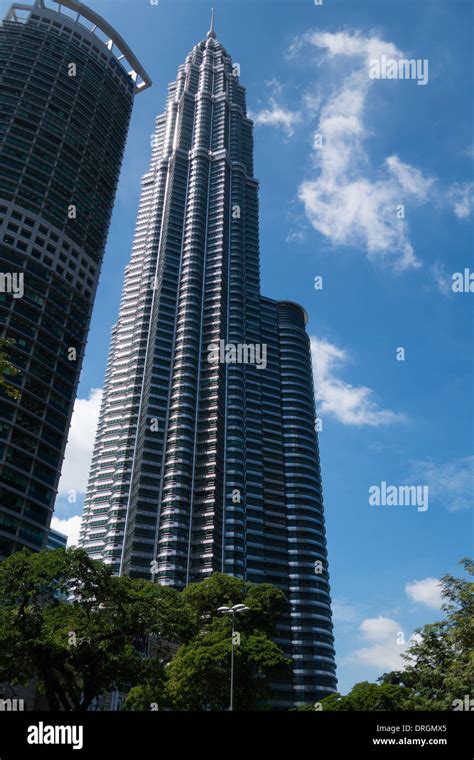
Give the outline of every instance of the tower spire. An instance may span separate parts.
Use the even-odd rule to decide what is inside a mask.
[[[211,19],[210,28],[207,34],[208,39],[209,38],[214,38],[216,37],[214,25],[215,23],[215,11],[213,7],[211,10]]]

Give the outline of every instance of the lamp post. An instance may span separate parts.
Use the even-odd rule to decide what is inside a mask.
[[[222,606],[217,611],[224,615],[231,615],[232,619],[231,650],[231,665],[230,688],[230,711],[233,711],[233,696],[234,674],[234,633],[235,615],[242,612],[248,611],[250,608],[242,604],[237,604],[232,607]]]

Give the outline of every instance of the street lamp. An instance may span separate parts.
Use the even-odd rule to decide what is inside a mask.
[[[233,711],[233,693],[234,671],[234,631],[235,615],[242,612],[248,611],[250,608],[243,604],[237,604],[232,607],[222,606],[217,609],[218,612],[224,615],[231,615],[232,619],[231,658],[231,668],[230,691],[230,711]]]

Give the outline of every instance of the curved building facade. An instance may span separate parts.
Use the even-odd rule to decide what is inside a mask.
[[[34,550],[44,548],[46,542],[111,214],[135,94],[150,85],[150,80],[120,36],[99,16],[78,1],[67,0],[52,7],[43,0],[36,0],[35,4],[14,3],[0,26],[0,310],[1,336],[10,339],[7,354],[20,372],[10,379],[20,392],[19,401],[1,391],[0,409],[0,558],[24,546]]]
[[[286,592],[291,611],[280,624],[277,639],[294,663],[291,680],[273,685],[273,704],[281,709],[320,698],[336,689],[328,574],[312,374],[305,313],[298,305],[264,298],[260,295],[258,189],[253,169],[253,124],[247,115],[245,89],[240,83],[238,70],[211,28],[206,39],[193,48],[169,88],[165,114],[157,118],[150,168],[144,176],[132,255],[126,272],[119,317],[114,329],[81,531],[81,545],[116,571],[180,588],[218,571],[254,582],[274,582]]]

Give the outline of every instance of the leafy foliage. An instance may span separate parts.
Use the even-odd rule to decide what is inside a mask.
[[[195,636],[181,646],[167,668],[167,694],[172,708],[184,710],[227,710],[229,705],[231,648],[231,621],[229,617],[221,617],[217,611],[220,606],[231,606],[241,603],[249,607],[249,611],[236,616],[235,629],[240,635],[240,643],[234,647],[234,709],[245,710],[264,708],[268,697],[269,679],[287,673],[289,663],[282,651],[271,639],[278,617],[285,609],[287,604],[283,592],[269,584],[254,585],[226,575],[216,573],[199,583],[191,584],[182,592],[182,596],[194,614],[196,623]]]
[[[180,647],[176,656],[168,665],[168,694],[174,707],[178,709],[193,710],[209,709],[214,710],[227,710],[229,705],[231,646],[230,620],[225,619],[213,621],[201,635],[187,645]],[[235,710],[253,710],[265,705],[268,694],[268,680],[269,676],[285,672],[288,662],[280,648],[262,631],[256,629],[252,632],[240,632],[240,644],[234,647],[234,663],[235,672],[234,689]]]
[[[142,681],[143,682],[131,688],[127,695],[124,705],[125,710],[138,711],[148,711],[152,709],[160,709],[169,708],[170,703],[167,692],[167,679],[166,666],[162,659],[156,658],[146,660],[143,664]]]
[[[135,645],[137,637],[153,634],[168,639],[186,639],[191,635],[192,626],[180,595],[177,591],[144,581],[112,576],[107,566],[92,559],[81,549],[58,550],[31,554],[25,550],[13,555],[0,564],[0,682],[26,683],[35,676],[46,696],[50,709],[86,710],[94,698],[119,682],[134,684],[140,682],[146,663]]]
[[[421,709],[432,710],[442,710],[451,709],[453,700],[462,699],[465,694],[472,694],[474,683],[474,583],[467,579],[446,575],[441,579],[443,596],[445,600],[443,608],[446,613],[446,620],[427,625],[417,631],[417,636],[403,656],[408,666],[401,671],[384,674],[380,680],[384,683],[399,684],[410,688]],[[474,575],[474,561],[464,558],[461,563],[468,575]]]
[[[414,709],[411,690],[405,687],[387,683],[383,684],[370,683],[366,681],[355,684],[350,693],[344,697],[337,693],[324,698],[321,703],[323,710],[340,711],[386,711],[409,710]]]
[[[113,576],[105,564],[92,560],[81,548],[33,553],[24,550],[0,562],[0,682],[25,683],[35,677],[52,710],[86,710],[95,697],[123,683],[131,687],[125,705],[130,710],[149,710],[154,702],[161,709],[196,710],[227,710],[229,703],[231,649],[231,618],[217,613],[218,607],[245,604],[249,610],[235,616],[235,630],[240,636],[234,648],[234,703],[237,710],[267,709],[270,681],[286,677],[290,664],[272,637],[287,604],[283,592],[269,584],[256,585],[218,573],[180,592],[145,580]],[[471,580],[446,575],[442,579],[445,619],[422,627],[404,655],[408,665],[402,670],[384,674],[376,684],[365,682],[356,684],[348,695],[333,694],[321,700],[322,709],[338,711],[427,710],[452,709],[453,701],[472,693],[474,678],[474,585]],[[157,656],[149,659],[139,652],[138,640],[146,641],[157,641]],[[466,558],[462,563],[467,575],[474,575],[474,563]],[[317,709],[312,704],[299,709]]]
[[[258,705],[266,697],[268,676],[287,666],[286,658],[270,637],[277,615],[285,608],[283,593],[267,584],[258,587],[218,574],[181,592],[144,580],[113,576],[105,565],[91,559],[81,548],[33,553],[24,550],[13,555],[0,564],[0,682],[27,683],[35,677],[52,710],[86,710],[94,698],[118,685],[126,684],[131,687],[125,706],[133,710],[148,710],[153,702],[160,708],[201,709],[210,704],[215,710],[228,707],[231,647],[230,620],[218,616],[217,607],[242,600],[252,609],[240,616],[241,644],[235,647],[235,703],[245,710]],[[158,656],[150,659],[140,654],[139,640],[148,642],[151,635],[158,644]],[[159,643],[174,642],[175,657],[170,664],[170,648]]]

